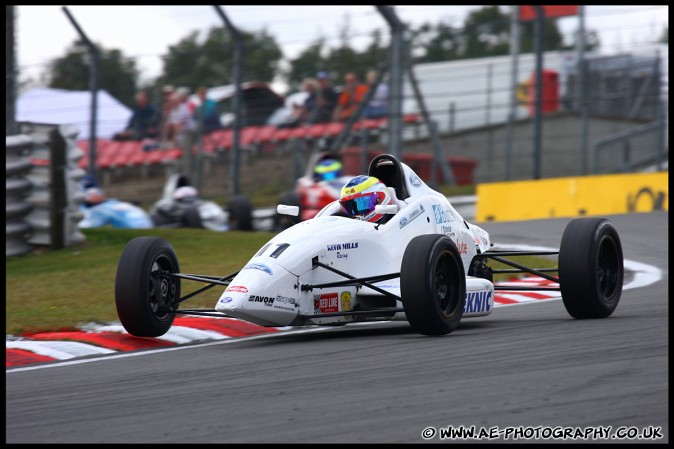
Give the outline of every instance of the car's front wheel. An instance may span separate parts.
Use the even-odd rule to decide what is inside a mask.
[[[421,235],[412,239],[406,249],[403,256],[400,276],[401,298],[407,319],[414,330],[425,335],[442,335],[450,333],[457,329],[463,314],[466,296],[466,280],[461,256],[455,244],[446,235]]]
[[[180,296],[180,279],[167,274],[172,273],[179,273],[178,259],[172,246],[164,239],[156,237],[138,237],[131,240],[124,249],[120,257],[115,278],[115,302],[118,315],[123,326],[130,334],[141,337],[155,337],[165,334],[170,328],[174,320]]]

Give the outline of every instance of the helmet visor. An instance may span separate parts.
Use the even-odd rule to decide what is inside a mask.
[[[369,193],[358,196],[346,198],[340,201],[345,210],[352,216],[364,216],[374,211],[375,207],[378,203],[378,195],[375,193]]]

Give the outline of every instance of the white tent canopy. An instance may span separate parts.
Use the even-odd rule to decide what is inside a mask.
[[[19,96],[16,107],[16,121],[60,125],[73,125],[79,128],[78,140],[88,140],[90,131],[91,91],[77,91],[47,88],[34,88]],[[116,133],[125,128],[132,114],[132,110],[121,103],[104,90],[99,89],[97,99],[97,119],[96,134],[98,138],[110,138]]]

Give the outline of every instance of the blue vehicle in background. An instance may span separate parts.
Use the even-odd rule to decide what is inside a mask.
[[[104,193],[98,186],[94,178],[87,175],[80,183],[80,187],[84,190],[84,202],[79,206],[84,216],[82,220],[77,224],[80,229],[89,228],[96,228],[110,226],[114,228],[143,229],[153,228],[154,224],[149,214],[141,208],[133,204],[115,199],[107,198]]]

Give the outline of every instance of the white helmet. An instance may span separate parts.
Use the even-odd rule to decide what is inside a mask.
[[[89,206],[99,204],[106,200],[105,195],[102,190],[96,187],[91,187],[85,190],[84,196],[84,200],[85,204]]]
[[[340,202],[343,207],[350,216],[364,221],[377,222],[383,218],[383,214],[379,214],[375,213],[375,205],[387,205],[392,203],[392,197],[385,184],[375,177],[361,175],[354,178],[350,181],[342,188]]]
[[[184,202],[188,202],[193,201],[198,197],[198,192],[195,187],[189,186],[184,186],[176,189],[173,195],[174,199],[178,201]]]

